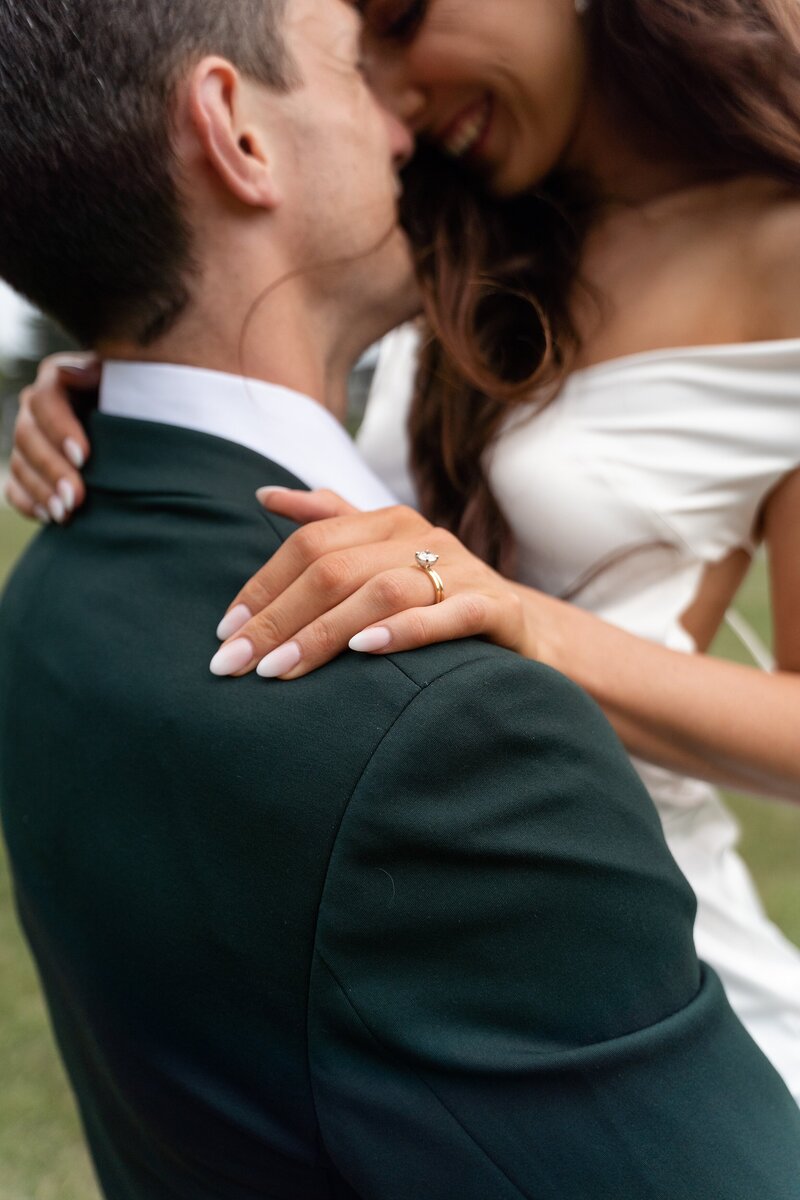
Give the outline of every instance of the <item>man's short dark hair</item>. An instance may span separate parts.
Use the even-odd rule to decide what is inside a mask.
[[[190,66],[208,53],[227,57],[246,75],[282,92],[297,81],[281,32],[286,0],[0,0],[0,277],[57,320],[82,344],[91,345],[108,336],[132,337],[144,345],[167,330],[187,304],[193,263],[191,231],[182,213],[179,172],[173,148],[173,103],[176,85]]]

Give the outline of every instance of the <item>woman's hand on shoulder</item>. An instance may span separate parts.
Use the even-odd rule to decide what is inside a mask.
[[[397,506],[363,514],[332,493],[263,489],[258,498],[266,509],[302,525],[233,600],[217,631],[224,644],[210,664],[215,675],[244,675],[256,668],[262,677],[295,680],[324,665],[348,648],[364,653],[387,654],[478,635],[521,653],[528,653],[525,612],[517,589],[464,547],[453,534],[435,527],[412,508]],[[416,553],[426,551],[439,557],[433,566],[444,586],[444,599],[437,604],[437,581],[416,563]]]
[[[88,457],[90,448],[85,432],[74,411],[70,396],[71,392],[96,392],[100,379],[101,365],[91,354],[59,354],[45,359],[40,365],[35,383],[21,393],[10,466],[10,478],[5,491],[8,502],[24,516],[44,522],[63,523],[85,499],[85,489],[80,472]]]

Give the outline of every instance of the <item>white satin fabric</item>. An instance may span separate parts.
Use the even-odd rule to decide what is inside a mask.
[[[519,548],[520,581],[570,601],[637,635],[689,654],[697,649],[679,620],[697,593],[705,569],[737,549],[754,550],[762,504],[781,479],[800,466],[800,339],[728,346],[691,347],[637,354],[574,372],[557,399],[540,414],[528,407],[513,414],[486,460],[494,491],[513,529]],[[800,1103],[800,953],[766,917],[737,847],[738,827],[713,787],[635,760],[660,813],[670,848],[698,896],[696,942],[700,956],[716,969],[740,1018],[775,1064]],[[402,500],[413,503],[406,428],[417,343],[415,331],[408,326],[386,339],[360,439],[361,449],[375,471]]]

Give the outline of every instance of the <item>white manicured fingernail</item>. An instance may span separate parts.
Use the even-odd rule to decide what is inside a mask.
[[[70,513],[74,510],[76,500],[74,488],[68,480],[63,479],[58,482],[57,487],[60,497],[63,502],[66,512]]]
[[[220,623],[217,629],[217,636],[221,641],[225,641],[236,633],[251,619],[253,614],[247,606],[242,604],[237,606],[227,613]]]
[[[72,358],[68,355],[64,355],[59,361],[58,365],[61,370],[77,373],[82,376],[94,375],[98,368],[98,364],[92,360],[88,362],[81,358]]]
[[[70,462],[76,469],[81,470],[85,464],[85,455],[79,443],[74,438],[66,438],[63,444],[63,448],[65,455]]]
[[[47,525],[51,524],[51,517],[47,510],[41,506],[36,506],[34,509],[34,513],[37,518],[42,524]]]
[[[257,668],[258,675],[266,679],[276,678],[293,670],[301,662],[302,654],[300,645],[295,641],[282,645],[262,659]]]
[[[57,523],[63,523],[66,514],[62,500],[58,497],[54,495],[49,499],[47,507],[53,519]]]
[[[391,642],[391,633],[389,629],[384,627],[376,627],[363,631],[350,639],[349,646],[351,650],[362,653],[368,653],[385,649]]]
[[[257,489],[256,496],[259,502],[263,504],[267,502],[270,496],[276,493],[284,493],[290,491],[291,489],[281,486],[267,486]]]
[[[239,639],[222,647],[213,658],[210,664],[211,673],[219,677],[228,676],[247,667],[252,662],[254,655],[254,647],[248,639]]]

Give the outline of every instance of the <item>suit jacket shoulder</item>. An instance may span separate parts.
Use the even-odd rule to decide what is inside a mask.
[[[697,963],[692,937],[694,898],[667,851],[653,805],[601,713],[579,689],[543,666],[465,642],[452,670],[430,655],[398,657],[398,666],[424,685],[380,742],[347,809],[330,861],[318,924],[309,1011],[312,1080],[322,1133],[363,1194],[394,1200],[531,1196],[541,1200],[698,1200],[748,1200],[757,1194],[790,1200],[800,1167],[800,1121],[790,1095],[734,1018],[715,976]]]

